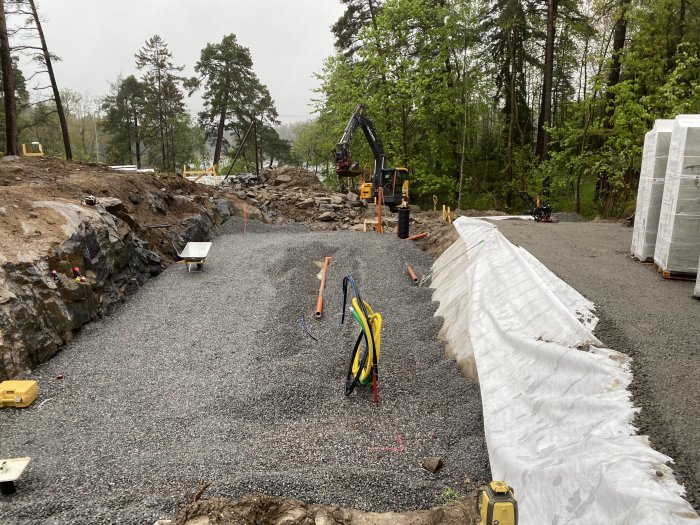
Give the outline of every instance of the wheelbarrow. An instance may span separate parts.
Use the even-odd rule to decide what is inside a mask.
[[[212,244],[211,242],[188,242],[178,257],[181,259],[178,263],[186,264],[188,272],[191,272],[193,268],[202,271]]]

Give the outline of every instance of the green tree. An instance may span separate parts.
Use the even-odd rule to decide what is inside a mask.
[[[377,27],[377,21],[381,8],[382,2],[379,0],[340,0],[346,7],[345,11],[332,27],[331,30],[335,38],[335,47],[347,57],[351,57],[362,47],[363,42],[360,36],[363,30],[371,25],[376,29]]]
[[[176,133],[182,129],[181,124],[187,117],[180,85],[183,79],[177,75],[184,68],[173,65],[172,54],[168,49],[167,45],[158,34],[149,39],[136,56],[136,67],[144,73],[141,79],[144,90],[144,100],[143,139],[149,151],[149,158],[157,166],[170,171],[175,171],[179,154],[176,150]]]
[[[268,90],[259,80],[253,70],[253,61],[248,49],[238,44],[234,34],[226,35],[219,44],[208,44],[201,52],[200,58],[194,69],[201,76],[189,80],[187,84],[191,93],[196,89],[203,86],[204,109],[199,115],[199,119],[214,147],[214,164],[219,164],[221,155],[226,152],[229,145],[224,133],[236,131],[238,135],[244,132],[254,119],[258,118],[268,133],[274,132],[272,128],[267,129],[264,125],[278,124],[276,108]]]
[[[145,100],[145,90],[143,84],[132,75],[124,79],[119,78],[115,83],[110,85],[110,93],[103,99],[102,108],[106,113],[103,123],[104,128],[108,135],[108,157],[111,163],[132,163],[135,157],[137,168],[141,168],[141,143],[142,139],[140,129],[143,117]]]
[[[529,51],[525,43],[533,37],[533,29],[529,15],[533,8],[531,0],[495,0],[489,3],[490,13],[487,17],[484,25],[490,45],[490,50],[495,60],[496,74],[495,80],[499,98],[503,100],[503,111],[507,119],[507,135],[506,166],[507,178],[511,186],[508,192],[507,201],[509,206],[513,206],[512,191],[513,186],[525,187],[526,182],[526,172],[528,168],[527,147],[531,139],[532,127],[531,109],[528,104],[526,74],[526,66],[537,64],[537,60]],[[516,141],[518,149],[518,181],[515,180],[515,155]]]

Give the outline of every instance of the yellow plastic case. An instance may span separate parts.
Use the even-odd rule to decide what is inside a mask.
[[[23,408],[30,406],[35,401],[38,396],[38,382],[31,380],[11,380],[9,381],[4,381],[0,383],[0,408],[8,407]]]
[[[480,509],[481,525],[518,525],[518,513],[517,502],[515,499],[513,489],[502,481],[493,481],[479,492],[479,500],[477,504]]]

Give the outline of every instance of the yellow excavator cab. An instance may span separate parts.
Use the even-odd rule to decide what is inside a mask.
[[[363,199],[370,199],[372,198],[374,186],[371,182],[367,182],[360,184],[360,198]]]

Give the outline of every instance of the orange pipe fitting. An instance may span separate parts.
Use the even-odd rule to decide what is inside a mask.
[[[419,279],[411,266],[407,264],[407,272],[413,283],[418,283]]]
[[[406,238],[406,240],[418,240],[428,236],[429,233],[428,232],[424,232]]]
[[[319,289],[315,314],[314,314],[317,319],[321,318],[323,309],[323,292],[325,288],[326,280],[326,274],[327,270],[331,257],[325,257],[324,265],[322,269],[320,288]]]

